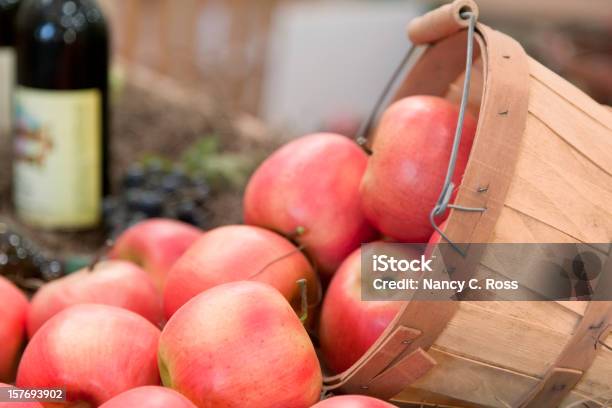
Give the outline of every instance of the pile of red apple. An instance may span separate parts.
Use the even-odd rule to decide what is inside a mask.
[[[356,143],[340,135],[324,133],[302,137],[277,150],[253,173],[244,197],[244,225],[225,226],[205,232],[174,220],[148,220],[127,230],[115,244],[106,261],[43,286],[30,301],[8,281],[0,278],[0,380],[24,388],[66,388],[69,406],[185,408],[189,407],[292,408],[380,408],[393,406],[368,397],[352,396],[334,397],[321,401],[323,365],[330,374],[346,370],[372,345],[402,306],[401,302],[368,302],[360,300],[360,244],[382,239],[395,242],[427,242],[433,232],[428,216],[442,190],[459,109],[441,98],[420,96],[406,98],[391,105],[382,117],[368,156]],[[477,122],[469,116],[465,121],[455,183],[459,184],[471,146]],[[309,332],[320,339],[322,364],[318,357]],[[306,282],[306,296],[297,282]],[[40,407],[39,403],[27,403],[22,407]],[[1,408],[19,406],[0,402]]]

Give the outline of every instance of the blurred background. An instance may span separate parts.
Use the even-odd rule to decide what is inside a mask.
[[[257,115],[273,126],[283,126],[298,133],[329,127],[351,130],[366,112],[408,46],[404,32],[406,24],[411,18],[445,2],[419,0],[328,0],[308,1],[286,0],[102,0],[113,27],[116,57],[128,69],[133,64],[147,67],[222,100],[234,109]],[[612,104],[612,0],[480,0],[482,21],[510,34],[521,42],[531,55],[580,87],[601,103]]]
[[[203,228],[241,222],[241,194],[253,169],[285,140],[310,132],[328,130],[352,137],[410,45],[405,33],[408,21],[445,2],[417,0],[97,0],[107,17],[112,41],[112,67],[110,73],[110,110],[109,165],[112,187],[102,206],[104,223],[101,227],[87,232],[59,233],[34,228],[16,218],[11,196],[11,151],[7,138],[0,146],[0,254],[9,253],[20,262],[19,247],[11,247],[9,231],[14,229],[37,244],[44,252],[65,260],[69,271],[90,260],[106,241],[140,220],[158,216],[176,218]],[[612,105],[612,0],[478,0],[482,22],[507,33],[522,43],[530,55],[584,90],[601,104]],[[185,185],[183,180],[186,172],[191,181]]]

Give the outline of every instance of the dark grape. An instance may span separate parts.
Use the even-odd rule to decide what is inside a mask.
[[[184,185],[185,181],[185,177],[179,174],[175,174],[171,173],[164,176],[161,180],[161,189],[166,193],[172,193],[176,192],[181,189]]]
[[[10,233],[8,236],[8,241],[11,246],[15,248],[19,247],[21,243],[21,239],[20,236],[14,233]]]
[[[48,262],[46,258],[41,254],[39,253],[37,253],[33,255],[32,263],[36,266],[36,267],[41,268]]]
[[[149,217],[143,212],[137,212],[129,215],[129,217],[125,223],[127,228],[128,227],[134,225],[150,217]]]
[[[104,222],[108,233],[111,237],[116,237],[129,226],[148,218],[163,217],[177,219],[201,227],[206,227],[206,222],[209,218],[209,214],[206,204],[211,195],[210,187],[203,179],[189,175],[179,165],[171,166],[158,159],[150,159],[144,165],[134,164],[127,171],[122,182],[123,188],[119,194],[105,199],[103,205]]]
[[[184,201],[179,204],[176,209],[176,215],[178,220],[194,225],[199,225],[197,211],[196,207],[194,203],[190,201]]]
[[[163,212],[164,200],[163,195],[157,192],[153,191],[143,191],[137,196],[135,211],[143,213],[147,217],[156,217],[161,216]]]
[[[41,269],[42,275],[45,280],[51,280],[59,278],[62,274],[62,268],[61,264],[57,261],[50,261],[44,265]]]
[[[194,184],[193,192],[193,196],[194,200],[197,204],[202,205],[210,198],[210,187],[205,183],[199,183],[195,185]]]
[[[105,198],[104,199],[102,203],[102,214],[104,219],[105,219],[110,216],[116,211],[118,206],[121,204],[117,197],[110,196]]]
[[[7,224],[0,223],[0,275],[6,276],[24,289],[31,291],[42,282],[57,278],[64,273],[62,263],[56,260],[47,258],[33,242],[8,228]]]
[[[146,175],[145,170],[142,166],[138,165],[132,165],[128,170],[125,175],[123,179],[123,187],[127,189],[134,188],[142,187],[146,180]]]

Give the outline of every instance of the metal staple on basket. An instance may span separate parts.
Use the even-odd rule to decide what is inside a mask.
[[[455,187],[452,180],[455,173],[456,165],[462,134],[463,126],[469,98],[473,60],[475,27],[476,23],[476,17],[470,10],[460,13],[461,18],[469,20],[467,42],[466,64],[465,75],[458,119],[454,137],[453,145],[444,184],[440,196],[430,214],[430,222],[435,231],[459,253],[464,257],[466,253],[444,233],[436,223],[435,219],[446,212],[448,208],[470,212],[484,212],[487,208],[475,208],[450,203]],[[411,59],[417,47],[412,45],[390,78],[376,102],[370,114],[360,127],[356,138],[357,142],[369,154],[373,154],[367,146],[367,136],[372,129],[372,125],[377,118],[384,103],[403,70]]]

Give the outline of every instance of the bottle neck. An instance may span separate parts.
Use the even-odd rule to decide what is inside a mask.
[[[13,46],[15,45],[15,26],[17,15],[17,11],[19,4],[19,0],[0,0],[0,47]]]

